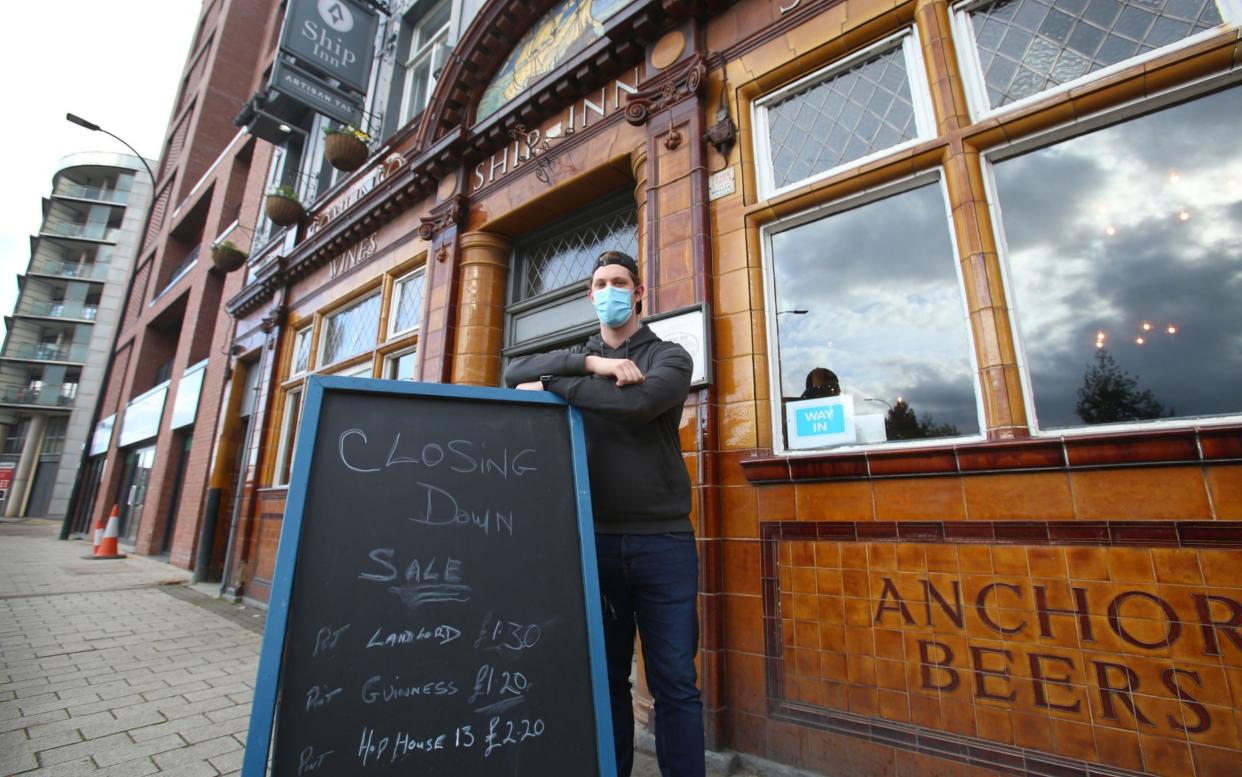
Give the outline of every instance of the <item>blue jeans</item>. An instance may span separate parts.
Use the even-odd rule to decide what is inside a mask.
[[[698,648],[698,559],[694,536],[686,532],[654,535],[597,534],[595,538],[603,608],[604,633],[618,777],[629,777],[633,764],[634,728],[630,676],[636,628],[641,637],[647,684],[654,700],[655,734],[658,761],[662,777],[703,777],[705,771],[703,717],[694,661]]]

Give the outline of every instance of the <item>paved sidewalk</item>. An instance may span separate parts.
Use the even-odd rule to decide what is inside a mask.
[[[190,574],[167,564],[140,557],[103,561],[83,560],[91,547],[83,541],[58,541],[59,523],[37,519],[0,520],[0,775],[7,777],[134,777],[157,774],[163,777],[211,777],[240,774],[264,615],[262,610],[232,605],[189,587]],[[654,757],[639,752],[632,777],[660,777]],[[718,755],[708,775],[739,774],[733,759]],[[780,768],[762,773],[790,774]]]
[[[0,774],[35,777],[173,775],[181,777],[239,774],[261,634],[211,610],[239,609],[184,588],[190,574],[169,565],[139,557],[106,561],[83,560],[91,546],[81,541],[59,542],[56,522],[30,520],[0,524]]]

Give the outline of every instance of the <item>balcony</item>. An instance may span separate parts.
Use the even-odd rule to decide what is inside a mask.
[[[46,407],[69,407],[73,405],[78,388],[78,383],[64,383],[57,385],[31,386],[8,386],[0,387],[0,405],[16,405]]]
[[[109,264],[93,263],[67,262],[60,260],[37,260],[29,267],[28,274],[43,275],[71,279],[104,282],[109,269]]]
[[[46,344],[20,343],[11,347],[4,355],[9,358],[38,361],[85,363],[87,352],[87,346],[83,344],[67,346],[59,346]]]
[[[121,204],[127,203],[129,192],[90,186],[86,186],[69,181],[62,181],[58,182],[53,193],[54,196],[59,196]]]
[[[85,321],[94,321],[98,312],[98,306],[93,304],[67,304],[62,302],[46,301],[27,301],[19,305],[16,312],[19,315]]]
[[[44,224],[41,230],[43,234],[59,237],[98,240],[116,242],[119,235],[120,229],[116,227],[110,227],[106,224],[88,223],[84,224],[80,223],[52,222]]]

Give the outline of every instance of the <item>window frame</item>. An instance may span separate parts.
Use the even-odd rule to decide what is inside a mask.
[[[988,430],[974,327],[970,315],[955,228],[952,219],[952,203],[943,171],[938,167],[883,184],[872,189],[832,200],[767,223],[760,227],[760,254],[764,285],[763,300],[769,386],[774,387],[768,400],[773,454],[785,457],[804,457],[880,450],[885,451],[904,450],[983,442],[987,439]],[[979,433],[917,440],[897,440],[874,443],[856,443],[805,449],[788,448],[784,427],[780,354],[777,321],[776,281],[772,238],[775,234],[909,192],[927,185],[936,185],[944,207],[944,226],[949,242],[966,340],[966,347],[978,422]]]
[[[291,480],[298,435],[298,423],[291,423],[291,419],[296,415],[299,421],[304,408],[305,390],[305,383],[301,381],[284,389],[282,400],[280,423],[276,457],[272,477],[273,487],[287,487]],[[291,413],[295,400],[297,404],[297,413]]]
[[[313,371],[314,365],[314,350],[315,344],[314,339],[315,327],[313,322],[294,330],[290,351],[289,378],[295,378]],[[306,338],[307,352],[306,364],[299,370],[296,362],[299,348],[299,340],[304,334]]]
[[[320,369],[347,362],[367,352],[374,352],[380,343],[379,336],[379,320],[383,315],[382,296],[382,289],[371,288],[360,293],[355,297],[343,303],[333,310],[322,315],[322,320],[319,324],[319,334],[315,347],[314,362],[316,369]],[[325,354],[328,337],[328,328],[332,320],[359,306],[368,302],[373,299],[379,300],[376,330],[372,335],[373,339],[370,347],[355,353],[349,354],[338,358],[333,361],[326,361]]]
[[[958,68],[971,119],[975,123],[1021,110],[1030,105],[1097,81],[1195,45],[1222,33],[1220,28],[1209,29],[1169,44],[1087,73],[1080,77],[995,108],[990,106],[985,78],[981,64],[970,12],[997,0],[967,0],[950,6],[950,25],[955,45]],[[1226,28],[1236,28],[1242,20],[1242,0],[1213,0]]]
[[[760,199],[769,199],[824,180],[845,170],[859,167],[894,154],[936,137],[936,121],[921,48],[918,25],[912,24],[897,31],[753,101],[750,106],[752,127],[754,131],[755,173]],[[813,174],[805,178],[777,187],[773,176],[772,153],[769,135],[768,106],[848,71],[863,61],[892,49],[900,49],[905,60],[915,123],[916,135],[908,140]]]
[[[532,244],[538,244],[554,236],[578,230],[609,215],[628,209],[635,215],[635,233],[638,240],[638,254],[634,258],[641,262],[642,251],[640,221],[642,214],[628,189],[623,187],[615,191],[607,192],[594,201],[559,217],[515,239],[510,254],[510,271],[507,283],[502,352],[503,359],[559,347],[566,342],[577,342],[598,330],[598,321],[593,315],[578,324],[556,330],[525,340],[517,340],[517,321],[524,316],[541,309],[551,309],[571,302],[578,297],[586,299],[589,276],[566,284],[522,299],[526,283],[527,262],[522,257],[523,252]]]
[[[427,297],[426,270],[425,265],[420,265],[411,271],[397,277],[393,281],[391,298],[387,315],[387,329],[386,340],[391,340],[417,332],[421,329],[421,320]],[[410,327],[403,329],[396,329],[401,297],[401,291],[402,285],[417,276],[422,276],[422,286],[418,320]]]
[[[398,116],[397,127],[404,126],[413,118],[424,110],[428,104],[438,82],[438,74],[429,71],[427,94],[423,97],[421,105],[416,112],[411,110],[413,102],[411,94],[413,87],[412,71],[424,60],[433,56],[437,45],[443,45],[445,49],[445,64],[452,49],[451,42],[453,24],[456,14],[453,0],[440,0],[433,4],[410,25],[410,34],[409,51],[400,64],[402,70],[401,89],[402,93]],[[447,5],[448,13],[444,23],[431,34],[425,43],[419,40],[424,24]]]
[[[418,345],[410,346],[390,353],[384,354],[383,358],[382,375],[382,379],[395,380],[403,380],[394,374],[397,362],[403,357],[413,355],[415,360],[414,365],[414,369],[415,377],[411,380],[417,380],[418,374]]]
[[[1009,332],[1014,341],[1017,364],[1028,429],[1033,438],[1050,439],[1192,428],[1196,427],[1237,425],[1242,419],[1242,409],[1233,414],[1217,416],[1193,416],[1091,425],[1087,424],[1047,429],[1040,428],[1025,340],[1020,327],[1022,305],[1016,295],[1011,270],[1011,259],[1003,224],[1003,215],[993,167],[996,162],[1054,146],[1108,127],[1117,126],[1149,114],[1203,97],[1222,88],[1242,88],[1242,73],[1224,71],[1141,101],[1131,101],[1082,119],[1029,135],[980,153],[987,202],[998,258],[1002,288],[1009,311]]]

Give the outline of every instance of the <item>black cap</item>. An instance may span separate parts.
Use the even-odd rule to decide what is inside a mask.
[[[593,271],[608,265],[618,265],[622,266],[630,272],[634,278],[636,282],[639,277],[639,273],[637,263],[632,257],[625,253],[620,251],[610,250],[602,253],[597,259]]]

